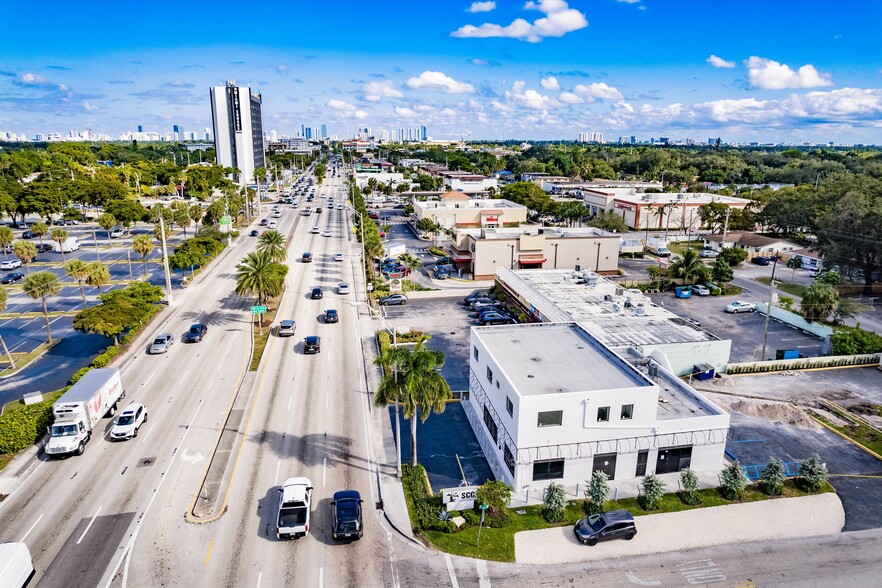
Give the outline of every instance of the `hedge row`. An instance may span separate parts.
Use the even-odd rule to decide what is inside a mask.
[[[413,501],[418,527],[423,530],[435,530],[450,533],[456,531],[456,525],[448,520],[442,520],[438,517],[443,510],[442,497],[439,495],[435,496],[429,495],[425,471],[422,465],[417,466],[402,464],[402,483],[408,491]]]
[[[12,453],[17,452],[39,441],[52,421],[52,405],[55,401],[46,401],[36,404],[28,405],[0,416],[0,453]]]

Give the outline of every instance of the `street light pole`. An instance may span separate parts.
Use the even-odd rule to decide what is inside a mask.
[[[774,296],[775,283],[774,278],[779,256],[779,253],[776,251],[770,283],[770,292],[766,310],[762,350],[760,361],[765,361],[766,348],[767,342],[768,328],[771,311],[771,308]]]
[[[173,301],[173,296],[167,250],[166,235],[165,233],[164,220],[161,213],[159,216],[161,236],[162,250],[163,264],[165,275],[167,298],[170,305]]]

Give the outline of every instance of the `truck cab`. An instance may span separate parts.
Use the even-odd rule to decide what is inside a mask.
[[[311,497],[313,489],[311,481],[304,477],[287,478],[279,490],[279,507],[277,517],[277,538],[282,539],[298,538],[307,536],[309,532],[309,527],[311,504]]]

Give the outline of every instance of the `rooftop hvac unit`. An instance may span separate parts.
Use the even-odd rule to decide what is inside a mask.
[[[622,308],[620,304],[618,302],[614,302],[612,305],[612,308],[614,312],[621,312]]]
[[[646,312],[644,306],[640,305],[639,305],[635,307],[635,315],[638,316],[645,316]]]
[[[650,362],[647,367],[648,369],[648,373],[651,378],[655,378],[658,377],[658,364],[651,361]]]
[[[605,294],[603,298],[605,302],[606,301],[611,301],[613,300],[613,296],[610,294]]]
[[[598,275],[590,271],[586,271],[584,274],[584,278],[586,286],[592,287],[596,286],[599,278]]]
[[[618,285],[615,289],[615,294],[616,296],[620,296],[624,295],[624,288],[622,287],[618,287]]]

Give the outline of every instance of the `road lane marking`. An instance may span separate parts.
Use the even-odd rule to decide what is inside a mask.
[[[215,540],[211,540],[210,543],[207,555],[205,559],[204,565],[208,565],[212,556],[213,551],[215,546]]]
[[[324,568],[322,567],[320,567],[319,586],[319,588],[323,588],[323,584]]]
[[[633,571],[626,572],[626,577],[630,583],[635,584],[641,586],[661,586],[662,582],[658,580],[643,580],[638,577]]]
[[[278,459],[277,464],[276,472],[274,480],[274,485],[278,485],[279,483],[279,477],[281,461],[279,460]]]
[[[478,575],[480,588],[490,588],[491,585],[488,574],[487,564],[486,560],[476,560],[476,568]]]
[[[152,432],[156,425],[155,422],[149,429],[146,434],[142,437],[142,441],[141,442],[142,444],[146,442],[148,437]]]
[[[40,521],[43,518],[44,514],[40,514],[40,515],[27,531],[21,538],[18,542],[24,543],[26,539],[31,532],[37,525]]]
[[[445,552],[444,557],[450,579],[452,588],[459,588],[458,582],[454,570],[452,561],[449,554]]]
[[[79,545],[91,527],[101,510],[102,510],[103,506],[99,506],[96,512],[81,535],[75,545]]]
[[[258,574],[257,579],[256,588],[260,588],[261,584],[262,576],[262,571],[259,571]]]
[[[719,582],[724,582],[727,578],[711,559],[703,559],[676,564],[686,581],[690,584],[705,584]]]
[[[189,373],[189,370],[182,375],[182,376],[179,381],[179,383],[183,383],[184,380]]]
[[[323,469],[322,480],[323,486],[326,485],[326,480],[327,462],[327,458],[323,458]]]
[[[152,378],[155,374],[155,370],[154,372],[151,372],[149,377],[142,383],[142,387],[146,385]]]
[[[288,406],[287,410],[290,412],[291,408],[292,398],[293,400],[293,395],[289,395]]]

